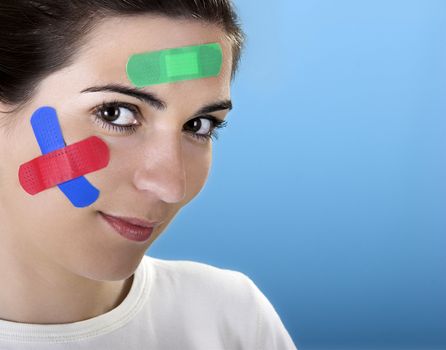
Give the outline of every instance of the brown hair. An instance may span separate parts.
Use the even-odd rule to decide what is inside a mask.
[[[238,17],[230,0],[72,0],[68,1],[52,0],[1,0],[0,5],[0,101],[13,105],[21,105],[31,98],[40,80],[50,74],[70,64],[83,39],[99,19],[111,16],[153,14],[182,19],[192,19],[216,24],[222,27],[232,44],[233,61],[232,79],[237,70],[245,37],[238,21]]]

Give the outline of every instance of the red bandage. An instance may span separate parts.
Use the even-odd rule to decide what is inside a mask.
[[[19,181],[25,191],[32,195],[36,194],[44,190],[58,185],[59,184],[98,170],[107,166],[109,162],[109,150],[106,143],[96,136],[92,136],[84,140],[40,156],[28,162],[21,165],[19,169]]]

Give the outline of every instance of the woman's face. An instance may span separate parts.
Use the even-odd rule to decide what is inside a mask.
[[[195,113],[205,106],[230,99],[230,79],[232,60],[231,45],[219,27],[198,22],[149,16],[134,17],[110,18],[97,25],[70,66],[51,75],[42,80],[32,100],[21,110],[13,114],[2,114],[0,118],[15,118],[12,128],[0,130],[0,192],[1,252],[22,263],[25,267],[54,266],[94,280],[121,280],[131,275],[147,249],[168,225],[181,208],[194,198],[204,186],[211,166],[212,140],[200,139],[199,135],[209,134],[213,124]],[[68,146],[92,136],[98,136],[109,146],[110,161],[107,167],[83,176],[101,192],[97,201],[85,208],[75,208],[57,186],[31,196],[19,185],[18,172],[20,165],[41,155],[30,121],[32,113],[41,106],[51,106],[56,109],[65,141]],[[91,92],[93,88],[109,85],[119,85],[134,89],[126,75],[126,63],[132,54],[207,43],[219,42],[223,49],[223,66],[220,76],[151,86],[141,89],[142,92],[150,92],[165,103],[167,108],[160,110],[137,98],[123,93],[104,91]],[[151,221],[163,221],[154,230],[150,239],[144,242],[134,242],[120,236],[99,215],[98,211],[115,216],[134,217]],[[209,114],[223,120],[228,112],[226,108]],[[115,127],[100,118],[108,115],[120,117],[111,121]],[[115,107],[101,108],[102,103],[119,102]],[[135,124],[133,132],[118,126]],[[201,120],[201,128],[195,124],[193,120]]]

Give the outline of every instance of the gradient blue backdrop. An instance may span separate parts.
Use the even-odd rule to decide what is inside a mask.
[[[322,0],[294,1],[259,1],[237,0],[236,5],[249,40],[232,92],[235,107],[228,117],[228,125],[214,144],[214,162],[208,183],[196,199],[185,208],[148,252],[152,256],[168,259],[188,259],[241,271],[251,277],[273,304],[300,350],[329,349],[446,349],[446,0],[341,1]]]

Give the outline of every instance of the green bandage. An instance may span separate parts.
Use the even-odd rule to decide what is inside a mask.
[[[212,43],[201,45],[184,47],[145,53],[135,54],[129,58],[126,69],[129,80],[137,87],[141,87],[184,80],[190,80],[216,76],[220,74],[223,59],[221,46],[217,43]]]

